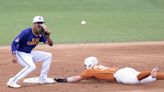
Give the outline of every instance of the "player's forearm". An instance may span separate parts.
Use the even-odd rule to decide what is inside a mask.
[[[46,44],[50,45],[48,46],[53,46],[53,42],[51,38],[47,38],[47,40]]]
[[[67,78],[67,82],[77,82],[83,79],[79,76],[74,76],[72,77]]]

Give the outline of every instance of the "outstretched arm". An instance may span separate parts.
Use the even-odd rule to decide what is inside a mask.
[[[74,77],[64,78],[55,78],[54,80],[58,82],[77,82],[82,80],[84,79],[80,76],[72,76]]]

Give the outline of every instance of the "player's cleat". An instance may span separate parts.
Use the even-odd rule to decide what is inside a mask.
[[[16,88],[20,88],[21,86],[17,84],[12,82],[9,82],[7,83],[8,87]]]
[[[151,76],[154,78],[155,78],[158,71],[159,71],[159,67],[157,66],[153,68],[151,72]]]
[[[47,78],[42,80],[38,78],[40,77],[31,77],[33,78],[28,78],[23,80],[23,83],[27,83],[36,84],[49,84],[57,82],[52,78]]]
[[[16,88],[20,88],[21,86],[14,82],[12,82],[13,78],[11,78],[7,83],[8,88],[9,87]]]

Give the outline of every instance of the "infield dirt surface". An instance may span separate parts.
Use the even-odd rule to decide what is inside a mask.
[[[54,47],[49,47],[44,45],[36,47],[35,50],[47,51],[52,53],[53,54],[53,58],[51,66],[49,73],[49,77],[67,77],[79,74],[81,72],[84,70],[83,64],[83,60],[88,56],[96,56],[99,60],[102,65],[113,67],[125,67],[127,66],[135,68],[135,69],[140,71],[145,70],[151,70],[153,67],[158,66],[160,67],[160,72],[164,72],[164,42],[134,42],[130,43],[114,43],[80,44],[59,44],[52,46]],[[21,80],[19,84],[23,85],[24,86],[18,89],[9,88],[6,86],[6,82],[7,82],[9,78],[13,76],[21,70],[23,68],[18,64],[14,64],[11,62],[12,58],[12,56],[10,53],[10,47],[8,46],[2,46],[4,47],[0,47],[0,92],[111,92],[115,91],[132,92],[164,92],[164,80],[157,81],[153,83],[144,84],[138,85],[126,85],[122,84],[105,82],[101,81],[93,80],[85,80],[78,83],[58,83],[41,85],[35,84],[23,84]],[[36,63],[37,67],[37,69],[25,78],[29,77],[31,77],[38,76],[40,73],[41,63]]]

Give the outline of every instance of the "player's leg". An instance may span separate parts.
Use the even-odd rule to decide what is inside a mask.
[[[139,72],[141,73],[137,75],[137,78],[139,81],[151,75],[151,72],[149,71],[142,71],[144,72]]]
[[[158,70],[159,72],[159,67],[154,67],[156,68],[152,69],[151,74],[151,76],[157,79],[158,80],[164,80],[164,73],[159,73]]]
[[[8,83],[6,84],[9,86],[14,87],[14,85],[16,85],[18,86],[15,86],[15,88],[20,86],[18,85],[17,85],[17,83],[18,81],[26,76],[36,68],[35,64],[33,62],[32,57],[30,53],[26,53],[17,51],[16,56],[18,60],[19,63],[23,66],[25,67],[13,77],[9,79]]]
[[[146,78],[141,80],[140,83],[146,83],[153,82],[157,80],[164,80],[164,73],[158,73],[159,68],[157,67],[156,67],[151,71],[151,75]]]
[[[41,60],[42,64],[42,67],[41,72],[39,78],[39,80],[43,81],[47,79],[47,77],[51,63],[52,59],[52,54],[48,52],[38,51],[33,51],[32,54],[33,60],[36,62],[40,62]],[[48,81],[47,82],[47,83],[51,83],[55,81],[50,81],[52,80]]]
[[[164,73],[157,73],[155,77],[156,77],[157,80],[164,80]]]
[[[150,83],[150,82],[153,82],[157,80],[156,76],[158,71],[159,71],[159,68],[158,67],[153,68],[152,71],[147,73],[147,75],[150,75],[147,77],[145,76],[145,79],[144,76],[143,76],[142,80],[140,80],[140,83]],[[145,75],[146,75],[146,74]]]
[[[137,79],[140,80],[141,80],[151,75],[153,77],[155,77],[157,73],[159,70],[159,69],[160,68],[156,67],[151,70],[153,71],[144,71],[139,73],[141,74],[138,74]]]

